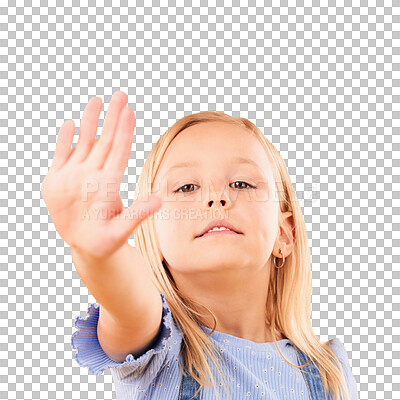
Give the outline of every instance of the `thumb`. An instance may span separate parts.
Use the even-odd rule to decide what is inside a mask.
[[[130,207],[126,208],[116,219],[115,223],[117,223],[118,227],[119,235],[124,236],[129,236],[136,227],[144,220],[160,208],[162,204],[161,198],[155,195],[152,195],[147,198],[138,200],[132,203]]]

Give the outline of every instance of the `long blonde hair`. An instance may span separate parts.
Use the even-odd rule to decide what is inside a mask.
[[[331,392],[334,400],[349,400],[349,394],[343,370],[339,361],[329,346],[329,342],[321,342],[314,334],[311,323],[311,305],[312,285],[311,260],[306,228],[299,203],[285,163],[277,150],[254,124],[245,118],[235,117],[220,112],[206,111],[186,116],[180,119],[161,136],[147,157],[135,191],[135,200],[154,193],[154,182],[167,149],[176,136],[189,126],[210,121],[222,121],[240,126],[256,136],[265,148],[272,165],[281,214],[289,210],[293,215],[295,241],[293,251],[285,259],[285,268],[278,269],[271,265],[270,278],[267,290],[266,313],[266,321],[270,325],[276,347],[284,359],[295,368],[303,367],[292,364],[283,356],[276,341],[276,332],[280,332],[313,361],[319,370],[325,393]],[[219,352],[209,338],[216,328],[216,318],[211,310],[180,292],[164,262],[157,239],[153,216],[149,216],[134,231],[135,245],[143,255],[156,288],[164,295],[183,338],[182,353],[191,376],[202,386],[209,387],[211,382],[218,400],[217,387],[207,360],[207,355],[215,366],[226,390],[230,391],[216,358],[222,359]],[[208,336],[200,327],[202,314],[196,312],[200,307],[212,316],[215,324]],[[184,372],[179,359],[180,369]]]

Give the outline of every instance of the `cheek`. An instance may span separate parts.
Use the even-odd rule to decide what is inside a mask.
[[[203,226],[202,220],[204,213],[201,208],[199,201],[190,196],[191,197],[177,199],[176,197],[170,196],[169,198],[163,199],[163,204],[161,209],[157,213],[160,219],[159,223],[160,227],[159,229],[161,234],[171,237],[182,237],[189,238],[197,232],[196,230],[199,226]]]
[[[188,223],[186,215],[179,209],[167,206],[163,206],[163,208],[155,213],[155,227],[157,236],[162,252],[167,251],[167,248],[174,248],[178,246],[185,237],[189,237],[190,233],[187,226]]]
[[[180,269],[183,260],[188,259],[189,250],[188,245],[190,241],[190,232],[187,231],[180,220],[173,213],[169,213],[167,217],[165,213],[165,219],[156,223],[156,231],[161,253],[161,258],[164,258],[168,266],[174,266],[174,269]],[[187,264],[183,263],[182,268],[184,269]]]
[[[254,228],[260,233],[261,238],[265,241],[270,242],[275,240],[277,232],[278,226],[278,212],[276,204],[269,201],[259,202],[258,204],[249,211],[251,214],[252,220],[254,224]]]
[[[164,219],[156,221],[155,225],[157,238],[159,245],[159,249],[161,253],[161,257],[166,259],[169,264],[173,260],[170,260],[170,254],[174,254],[174,244],[177,240],[171,240],[171,233],[170,235],[171,226],[166,218],[165,212],[163,216]]]

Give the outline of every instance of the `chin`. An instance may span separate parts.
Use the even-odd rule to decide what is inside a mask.
[[[207,254],[207,256],[200,256],[195,258],[197,263],[201,265],[201,269],[206,269],[210,270],[214,269],[218,270],[225,269],[234,269],[239,268],[244,265],[245,260],[233,254],[229,255],[231,256],[226,256],[226,253],[222,254],[217,252],[216,251],[215,256],[212,254]]]

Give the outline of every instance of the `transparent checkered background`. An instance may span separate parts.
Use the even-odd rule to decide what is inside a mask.
[[[76,125],[76,144],[83,110],[90,98],[99,95],[104,103],[99,123],[99,135],[111,96],[118,89],[128,94],[128,104],[136,112],[136,127],[131,156],[120,188],[125,206],[130,205],[141,168],[153,144],[177,119],[197,111],[214,110],[251,119],[279,150],[287,165],[301,203],[309,234],[312,257],[313,291],[312,322],[316,333],[323,341],[337,336],[346,347],[361,399],[400,399],[399,326],[399,204],[399,197],[400,2],[335,1],[279,2],[199,1],[193,8],[182,1],[120,1],[71,1],[58,2],[32,1],[5,1],[0,9],[1,79],[1,279],[1,399],[116,399],[110,370],[97,377],[75,362],[70,342],[75,316],[85,316],[88,304],[95,301],[74,270],[69,248],[55,230],[39,190],[53,158],[58,131],[64,120],[73,119]]]

